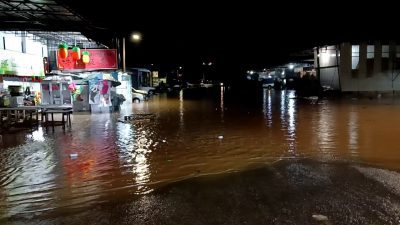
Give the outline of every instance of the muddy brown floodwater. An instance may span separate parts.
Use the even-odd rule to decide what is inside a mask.
[[[59,126],[53,131],[40,127],[36,130],[1,134],[0,144],[0,223],[10,224],[234,224],[397,224],[399,220],[399,197],[400,177],[397,172],[400,168],[400,99],[394,98],[367,99],[359,98],[325,99],[321,100],[296,98],[294,90],[277,91],[265,89],[259,97],[247,103],[240,99],[231,98],[222,87],[205,93],[205,97],[194,97],[190,91],[184,90],[173,95],[157,95],[147,102],[124,106],[120,113],[98,114],[74,113],[71,128],[64,131]],[[152,115],[144,119],[125,122],[123,117],[132,113]]]

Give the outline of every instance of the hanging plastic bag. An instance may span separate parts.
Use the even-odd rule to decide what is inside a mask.
[[[108,82],[107,80],[103,80],[102,83],[102,88],[100,93],[102,94],[100,95],[104,95],[108,93],[109,85],[108,87]]]

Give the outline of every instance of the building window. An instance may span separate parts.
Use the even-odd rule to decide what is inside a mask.
[[[352,68],[353,70],[358,69],[359,59],[359,45],[352,45]]]
[[[382,71],[387,71],[389,68],[389,45],[382,45],[382,56],[381,67]]]
[[[389,45],[382,45],[382,58],[389,58]]]
[[[396,46],[396,58],[400,58],[400,46]]]
[[[372,45],[368,45],[367,48],[367,59],[373,59],[374,57],[374,47],[376,46]]]

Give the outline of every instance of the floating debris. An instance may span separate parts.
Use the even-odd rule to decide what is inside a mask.
[[[154,119],[155,118],[155,114],[130,114],[132,115],[124,116],[124,121],[119,120],[117,121],[125,123],[128,122],[148,122]]]
[[[71,153],[70,156],[71,159],[77,159],[78,155],[78,153]]]
[[[315,214],[311,216],[313,217],[312,218],[317,221],[327,221],[328,219],[328,217],[324,215],[319,214]]]
[[[219,134],[218,139],[223,139],[225,137],[221,135],[220,136]]]

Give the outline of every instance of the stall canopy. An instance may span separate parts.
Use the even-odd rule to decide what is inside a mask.
[[[90,74],[81,76],[83,79],[88,81],[91,80],[105,80],[110,81],[112,86],[115,87],[116,87],[122,84],[120,82],[114,78],[111,74],[112,73],[92,73]]]

